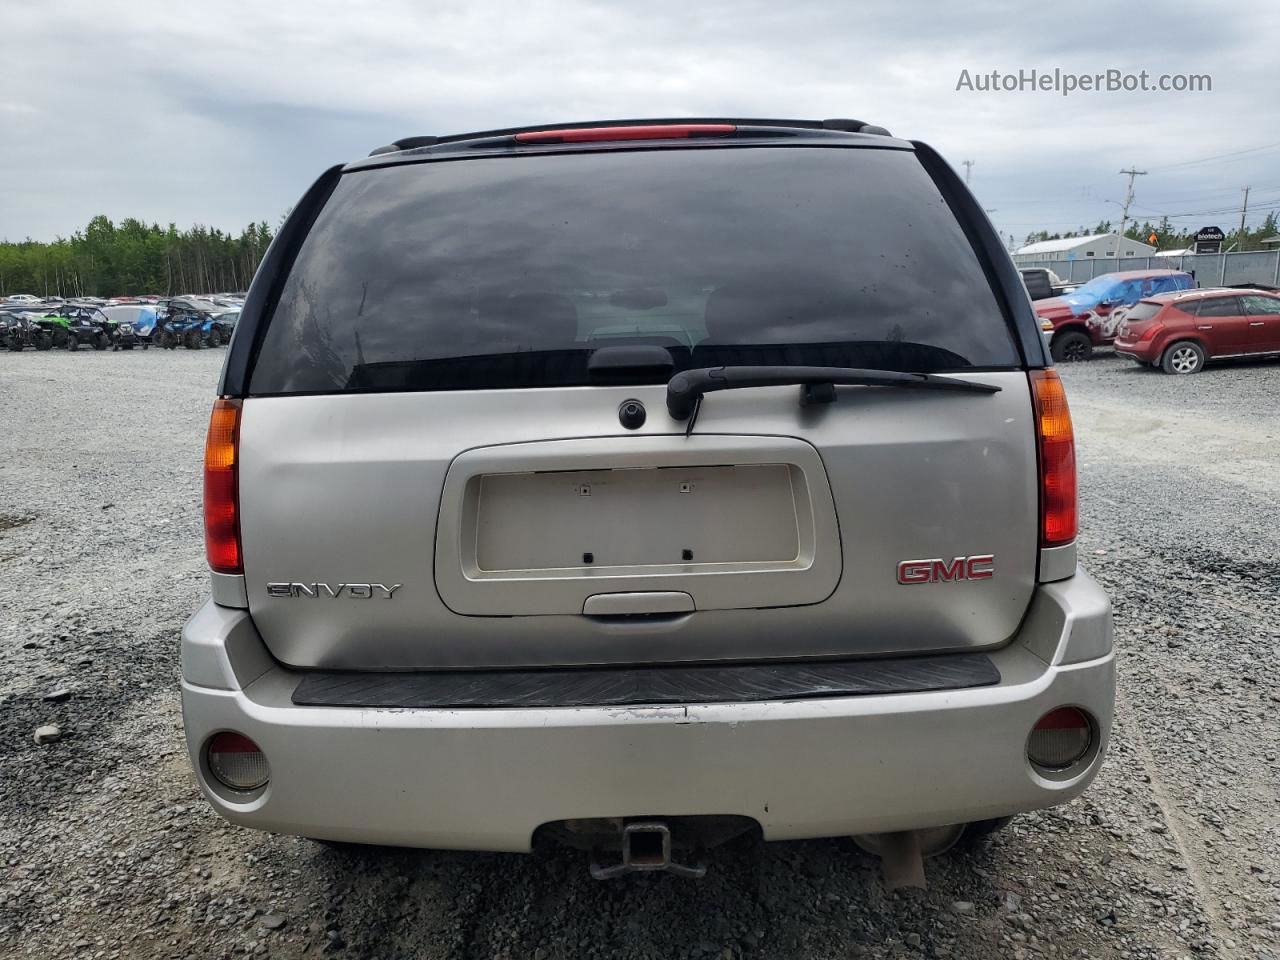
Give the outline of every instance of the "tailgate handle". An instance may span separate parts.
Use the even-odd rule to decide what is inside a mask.
[[[688,593],[676,591],[651,591],[602,594],[591,595],[584,601],[583,614],[587,616],[615,616],[669,614],[692,612],[696,609],[692,596]]]

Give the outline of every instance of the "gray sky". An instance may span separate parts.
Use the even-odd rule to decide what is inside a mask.
[[[567,120],[694,115],[805,117],[853,116],[933,144],[956,166],[971,158],[973,188],[1004,234],[1118,221],[1126,167],[1145,169],[1131,215],[1188,214],[1180,225],[1237,224],[1241,185],[1250,184],[1254,224],[1280,199],[1280,115],[1272,104],[1280,67],[1280,5],[1271,0],[1232,3],[952,2],[862,4],[854,0],[690,2],[409,2],[405,0],[197,0],[4,1],[0,14],[0,238],[46,240],[78,230],[95,214],[234,229],[259,218],[274,224],[322,169],[398,137]],[[1209,93],[957,92],[960,73],[1028,69],[1211,74]]]

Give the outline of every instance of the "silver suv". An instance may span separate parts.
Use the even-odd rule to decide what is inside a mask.
[[[598,877],[647,868],[699,873],[698,849],[747,830],[772,840],[853,834],[901,870],[1019,812],[1066,802],[1096,775],[1111,729],[1114,677],[1109,600],[1077,564],[1075,462],[1070,414],[1019,275],[975,200],[934,150],[856,121],[613,121],[410,139],[323,174],[292,211],[253,282],[227,357],[208,432],[204,518],[213,597],[186,624],[182,644],[184,718],[190,756],[207,800],[232,823],[333,841],[525,852],[540,833],[590,849]]]

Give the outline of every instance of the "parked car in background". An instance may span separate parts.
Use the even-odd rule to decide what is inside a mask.
[[[1052,270],[1045,268],[1021,268],[1019,271],[1031,300],[1036,301],[1063,295],[1076,287],[1061,278]]]
[[[551,836],[594,852],[593,876],[665,869],[696,876],[698,849],[756,829],[768,840],[856,834],[900,875],[929,855],[1081,794],[1099,769],[1111,727],[1115,668],[1107,594],[1077,565],[1075,448],[1066,397],[1013,262],[965,184],[934,150],[855,121],[625,122],[498,131],[393,146],[325,174],[292,210],[257,275],[224,367],[207,434],[204,503],[212,598],[184,627],[182,701],[189,757],[203,793],[221,816],[248,827],[345,842],[516,851]]]
[[[1040,326],[1041,334],[1046,352],[1051,355],[1051,350],[1054,327],[1052,321],[1042,318],[1038,318]]]
[[[1280,296],[1267,290],[1222,288],[1165,294],[1142,300],[1130,310],[1115,341],[1116,353],[1140,363],[1155,366],[1170,374],[1192,374],[1202,370],[1207,360],[1280,355]]]
[[[12,294],[5,297],[0,301],[6,305],[19,306],[23,306],[36,304],[44,302],[40,298],[33,295],[25,294]]]
[[[1095,347],[1112,342],[1129,309],[1141,299],[1163,292],[1193,288],[1196,282],[1190,273],[1172,270],[1146,270],[1103,274],[1062,296],[1038,301],[1033,304],[1037,315],[1052,322],[1055,330],[1051,339],[1051,353],[1056,363],[1089,360]]]

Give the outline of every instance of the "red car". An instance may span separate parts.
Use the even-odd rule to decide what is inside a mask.
[[[1036,301],[1033,306],[1037,316],[1054,324],[1049,350],[1056,363],[1089,360],[1094,347],[1111,343],[1130,309],[1142,299],[1166,292],[1195,288],[1195,281],[1191,274],[1176,270],[1158,269],[1102,274],[1062,296]]]
[[[1154,296],[1140,302],[1130,310],[1115,341],[1115,353],[1141,363],[1156,366],[1171,374],[1197,373],[1209,359],[1280,354],[1280,295],[1262,290],[1238,289],[1184,291]]]

